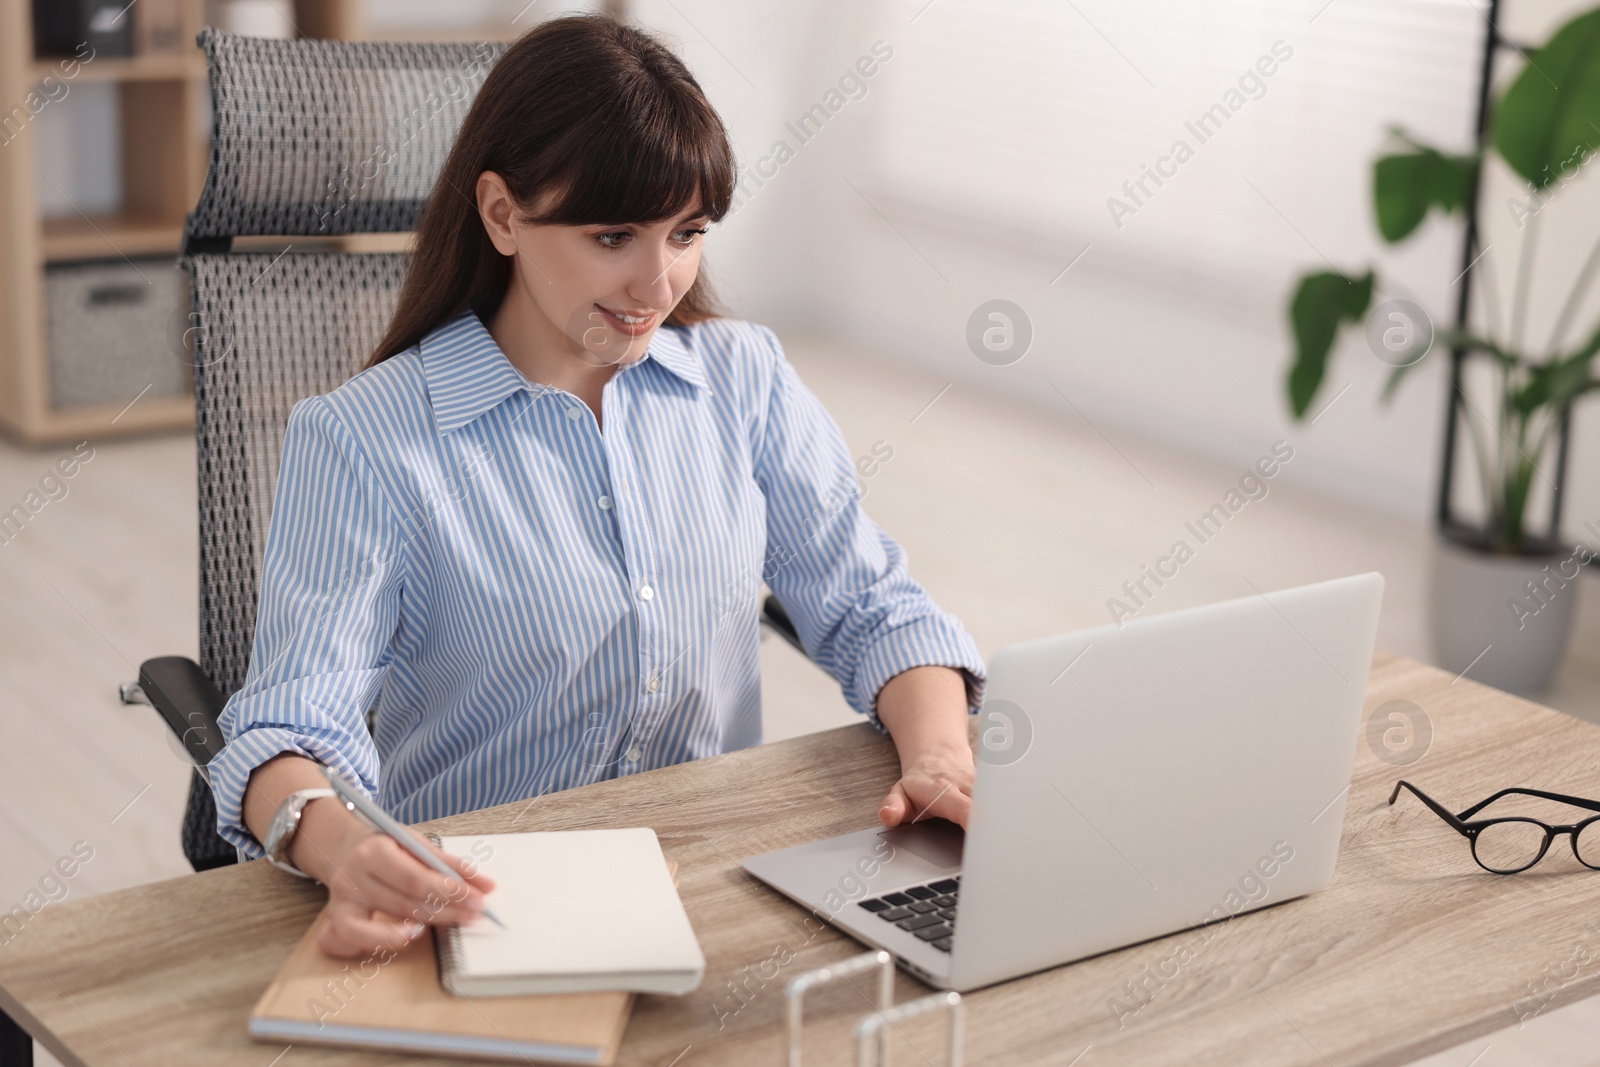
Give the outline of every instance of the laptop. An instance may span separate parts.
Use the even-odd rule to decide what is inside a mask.
[[[1327,887],[1334,871],[1384,585],[1381,573],[1371,572],[1004,646],[991,659],[980,724],[973,801],[966,830],[941,818],[869,829],[749,857],[741,864],[751,875],[868,945],[890,951],[901,968],[936,988],[967,991],[1287,901]]]

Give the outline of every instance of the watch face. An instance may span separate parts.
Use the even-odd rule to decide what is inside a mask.
[[[278,810],[269,826],[265,849],[267,855],[276,858],[285,858],[280,855],[281,848],[292,834],[297,821],[294,817],[304,802],[291,795]]]
[[[269,827],[266,840],[264,844],[266,853],[270,856],[276,856],[279,845],[282,839],[286,822],[281,811],[276,813]]]
[[[288,864],[287,848],[297,829],[299,820],[304,807],[313,800],[325,796],[335,796],[332,789],[304,789],[291,794],[282,801],[269,824],[266,839],[263,843],[266,857],[276,864],[305,877],[309,877]]]

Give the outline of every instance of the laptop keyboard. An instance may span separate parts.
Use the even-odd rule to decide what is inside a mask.
[[[944,879],[859,901],[858,905],[885,921],[891,922],[942,951],[949,953],[953,937],[959,893],[960,875]]]

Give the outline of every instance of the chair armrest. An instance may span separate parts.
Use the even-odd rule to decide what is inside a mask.
[[[169,656],[146,660],[139,667],[140,688],[182,743],[197,766],[203,768],[223,749],[224,742],[218,723],[219,716],[227,701],[197,663],[185,657]]]
[[[794,626],[787,613],[775,595],[769,594],[764,600],[761,621],[791,645],[803,655],[807,655]]]

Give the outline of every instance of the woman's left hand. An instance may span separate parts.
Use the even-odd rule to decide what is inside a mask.
[[[968,737],[967,689],[962,674],[950,667],[929,665],[911,668],[894,676],[882,687],[877,699],[878,717],[894,739],[902,773],[880,806],[880,819],[887,827],[938,816],[966,827],[970,807],[975,765]]]

